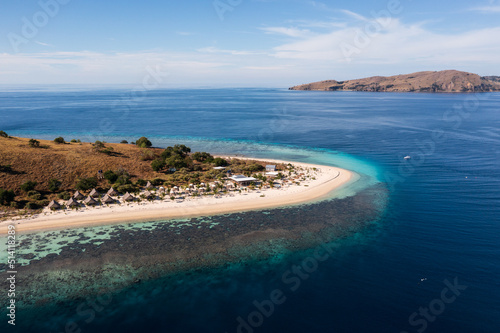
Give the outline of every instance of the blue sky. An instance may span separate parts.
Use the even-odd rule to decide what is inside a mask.
[[[140,84],[152,70],[163,74],[157,82],[163,87],[228,87],[286,87],[297,84],[328,79],[342,80],[377,75],[391,75],[426,70],[457,69],[485,75],[500,75],[500,1],[426,0],[344,1],[254,0],[219,0],[195,1],[65,0],[13,1],[1,0],[0,5],[0,84]]]

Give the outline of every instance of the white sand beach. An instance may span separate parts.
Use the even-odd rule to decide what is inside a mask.
[[[203,216],[285,206],[309,202],[319,199],[349,182],[353,175],[351,171],[335,167],[265,159],[269,163],[290,163],[302,170],[309,175],[306,180],[301,180],[299,184],[290,181],[274,188],[250,189],[239,191],[230,191],[226,194],[212,195],[203,195],[194,197],[186,195],[181,199],[171,200],[168,195],[162,199],[158,198],[151,201],[143,200],[139,202],[125,202],[118,197],[118,203],[93,207],[81,207],[77,209],[64,209],[53,211],[47,208],[40,214],[29,217],[25,217],[0,222],[0,234],[5,234],[8,230],[7,225],[15,223],[17,232],[21,233],[55,229],[63,229],[97,225],[123,223]]]

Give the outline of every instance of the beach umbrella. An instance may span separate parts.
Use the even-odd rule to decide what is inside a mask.
[[[118,194],[118,193],[114,188],[110,188],[106,194],[109,196],[117,196]]]
[[[128,192],[123,196],[123,200],[126,201],[131,201],[135,200],[135,197]]]
[[[71,198],[67,201],[66,205],[69,207],[79,206],[77,205],[79,205],[77,201],[73,198]]]
[[[89,195],[83,202],[87,205],[97,205],[98,203],[93,197]]]
[[[114,203],[115,201],[115,200],[111,198],[107,193],[101,200],[102,202],[107,203]]]
[[[58,209],[62,206],[59,203],[54,200],[53,200],[49,203],[48,208],[51,209]]]
[[[90,193],[89,196],[94,197],[94,198],[99,196],[99,192],[94,188]]]

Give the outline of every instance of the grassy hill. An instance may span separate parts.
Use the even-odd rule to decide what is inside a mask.
[[[492,76],[488,77],[481,77],[476,74],[453,70],[445,70],[443,71],[427,71],[386,77],[382,76],[376,76],[367,78],[343,81],[329,80],[300,85],[289,88],[291,90],[341,91],[398,92],[467,92],[481,92],[500,91],[500,83],[497,77]]]
[[[141,148],[133,144],[104,143],[100,145],[86,142],[57,143],[53,141],[41,140],[34,142],[27,138],[5,137],[0,136],[0,191],[4,190],[13,191],[15,195],[14,202],[5,203],[0,208],[3,213],[21,208],[42,207],[48,204],[49,200],[60,198],[73,194],[81,182],[89,179],[96,183],[97,190],[106,191],[112,186],[122,192],[137,192],[147,181],[168,187],[185,185],[191,183],[198,184],[224,178],[225,170],[214,170],[215,162],[229,163],[233,172],[250,174],[264,169],[264,162],[234,159],[228,161],[208,155],[210,159],[201,162],[191,158],[197,155],[186,153],[180,160],[188,162],[174,172],[169,171],[168,160],[167,165],[157,172],[152,169],[152,161],[164,161],[161,156],[167,150],[156,148]],[[108,172],[122,177],[112,182],[101,177]],[[33,189],[28,190],[20,188],[27,182],[37,182]],[[57,191],[50,188],[51,179],[61,183]],[[0,204],[3,202],[0,192]],[[81,191],[85,194],[89,189]],[[30,202],[34,206],[26,206]],[[102,170],[102,174],[97,173]]]

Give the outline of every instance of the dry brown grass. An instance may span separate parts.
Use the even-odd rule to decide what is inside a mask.
[[[120,168],[125,169],[134,178],[152,179],[157,178],[164,178],[165,175],[155,172],[151,168],[151,161],[140,160],[144,150],[130,144],[122,144],[106,143],[106,147],[112,147],[115,153],[111,156],[95,151],[91,143],[79,143],[57,144],[52,141],[40,140],[40,146],[47,146],[47,148],[36,148],[30,147],[26,138],[6,138],[0,137],[0,165],[11,165],[13,173],[0,172],[0,188],[15,190],[16,194],[21,194],[19,186],[29,180],[38,182],[36,190],[41,191],[48,191],[48,181],[53,178],[62,181],[62,190],[74,190],[78,178],[97,177],[98,170],[116,170]],[[150,148],[149,150],[159,154],[161,149]],[[100,185],[107,185],[107,181],[101,180]]]

